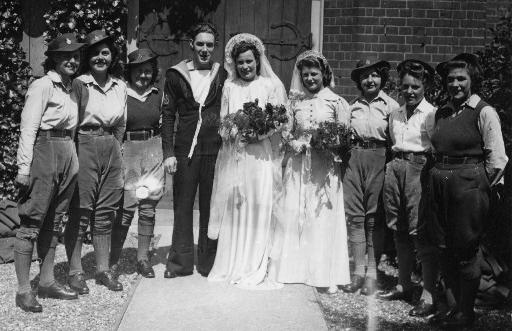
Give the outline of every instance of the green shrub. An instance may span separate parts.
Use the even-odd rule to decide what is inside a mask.
[[[14,182],[17,171],[16,156],[19,134],[20,115],[23,106],[24,98],[29,82],[31,71],[29,64],[25,59],[25,54],[19,44],[23,35],[23,25],[20,17],[21,9],[20,0],[4,0],[0,2],[0,139],[1,143],[0,152],[0,199],[8,199],[15,200],[16,196],[16,191]]]
[[[60,33],[65,33],[72,32],[76,33],[79,41],[83,41],[88,33],[95,30],[101,29],[105,30],[107,34],[115,36],[115,43],[121,51],[121,58],[123,58],[126,50],[127,3],[127,0],[51,0],[48,11],[44,15],[48,28],[44,35],[47,42],[52,39]]]

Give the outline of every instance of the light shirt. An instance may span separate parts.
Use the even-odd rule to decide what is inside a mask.
[[[358,97],[350,106],[351,116],[351,127],[354,129],[356,137],[363,140],[370,140],[387,141],[388,137],[388,119],[391,112],[399,107],[398,103],[381,90],[375,98],[369,102],[362,96]]]
[[[53,129],[64,130],[75,130],[77,125],[78,117],[78,107],[75,93],[71,89],[71,85],[65,86],[57,72],[51,70],[43,77],[35,81],[30,85],[25,97],[25,103],[21,116],[20,133],[20,137],[17,155],[18,174],[29,175],[33,156],[33,149],[37,135],[38,130],[49,130]]]
[[[127,89],[126,84],[122,81],[109,75],[105,86],[101,87],[95,80],[91,74],[80,75],[77,79],[81,81],[87,85],[88,91],[88,100],[85,109],[80,109],[80,119],[79,126],[97,126],[105,128],[112,128],[116,139],[122,141],[126,125],[126,119],[127,115],[126,111]]]
[[[414,110],[411,117],[407,119],[406,105],[403,105],[391,113],[389,119],[389,131],[392,142],[392,150],[402,152],[425,152],[430,151],[432,147],[430,139],[434,129],[435,123],[435,109],[424,97]]]
[[[194,70],[189,71],[191,83],[192,93],[193,91],[194,99],[200,104],[204,104],[210,88],[211,82],[211,74],[212,70]]]
[[[490,106],[485,106],[480,112],[478,120],[478,128],[483,140],[483,147],[486,160],[485,165],[488,173],[492,174],[494,169],[499,169],[503,170],[508,162],[508,158],[505,152],[504,140],[502,135],[500,119],[495,109]],[[457,116],[464,107],[466,105],[474,109],[481,100],[481,98],[476,94],[472,94],[460,107],[460,111],[454,113],[450,116],[454,117]],[[448,105],[450,108],[450,103]]]

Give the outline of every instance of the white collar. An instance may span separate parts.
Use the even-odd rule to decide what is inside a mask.
[[[127,95],[136,99],[142,102],[145,102],[151,93],[156,92],[158,92],[158,88],[154,86],[153,86],[149,88],[142,94],[140,94],[129,85],[127,87]]]

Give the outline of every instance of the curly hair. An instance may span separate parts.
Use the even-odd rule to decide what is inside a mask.
[[[200,22],[192,27],[189,32],[190,39],[193,41],[198,34],[203,33],[209,33],[213,35],[214,37],[215,42],[217,42],[219,36],[216,28],[213,23],[207,22]]]
[[[449,73],[452,69],[466,69],[470,77],[471,81],[471,94],[478,94],[480,91],[483,79],[483,72],[481,67],[477,64],[475,65],[462,60],[452,60],[445,63],[444,66],[445,73],[442,77],[442,84],[445,89],[447,89],[447,77]]]
[[[431,72],[425,69],[421,63],[415,62],[407,62],[400,68],[399,73],[399,77],[401,81],[406,74],[407,74],[421,81],[423,85],[427,87],[433,82],[434,78]]]
[[[311,67],[317,68],[321,71],[322,75],[322,82],[324,87],[326,87],[330,85],[332,78],[332,72],[328,64],[324,64],[324,61],[322,61],[316,57],[311,56],[303,59],[299,61],[296,65],[297,68],[301,73],[304,67],[312,68]]]
[[[380,89],[382,89],[386,84],[389,79],[389,69],[386,67],[369,67],[369,68],[363,71],[359,77],[358,81],[356,82],[356,86],[358,90],[362,92],[361,81],[365,73],[373,72],[377,72],[381,78],[381,84]]]
[[[257,73],[259,76],[260,72],[260,53],[257,49],[257,48],[254,44],[244,41],[242,41],[234,46],[232,51],[230,55],[234,62],[236,63],[236,60],[240,54],[244,53],[251,50],[257,63]]]
[[[93,52],[99,45],[106,44],[111,52],[112,60],[108,69],[108,74],[109,74],[117,78],[122,78],[124,70],[123,69],[123,65],[120,56],[120,52],[118,48],[110,41],[105,41],[97,44],[92,47],[87,47],[85,54],[82,68],[81,73],[88,73],[91,69],[89,64],[89,60],[95,55]]]
[[[152,78],[150,84],[151,85],[152,85],[159,81],[160,75],[160,71],[158,67],[158,62],[156,58],[153,59],[149,61],[146,61],[151,64],[152,68]],[[131,77],[131,71],[135,68],[143,64],[147,62],[144,62],[143,63],[137,64],[127,64],[125,67],[124,75],[125,81],[126,81],[131,84],[132,84]]]

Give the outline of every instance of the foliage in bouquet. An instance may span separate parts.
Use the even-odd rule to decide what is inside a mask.
[[[353,133],[351,128],[342,123],[329,121],[320,122],[317,129],[312,132],[311,145],[314,149],[334,154],[335,157],[344,157],[350,148],[350,141]]]
[[[288,120],[286,108],[282,105],[273,105],[269,103],[266,104],[264,109],[258,105],[259,102],[257,98],[254,102],[250,102],[244,103],[243,108],[232,114],[227,115],[223,120],[220,126],[229,133],[234,128],[236,128],[238,133],[244,138],[249,140],[254,134],[261,135],[267,134],[270,130],[275,129],[280,125],[288,122]]]
[[[16,200],[16,194],[15,179],[17,171],[16,156],[18,146],[20,117],[24,102],[24,97],[31,79],[31,70],[29,63],[25,60],[26,56],[19,44],[23,36],[23,24],[20,15],[21,11],[21,0],[5,0],[0,2],[0,139],[2,143],[0,150],[0,199]]]

